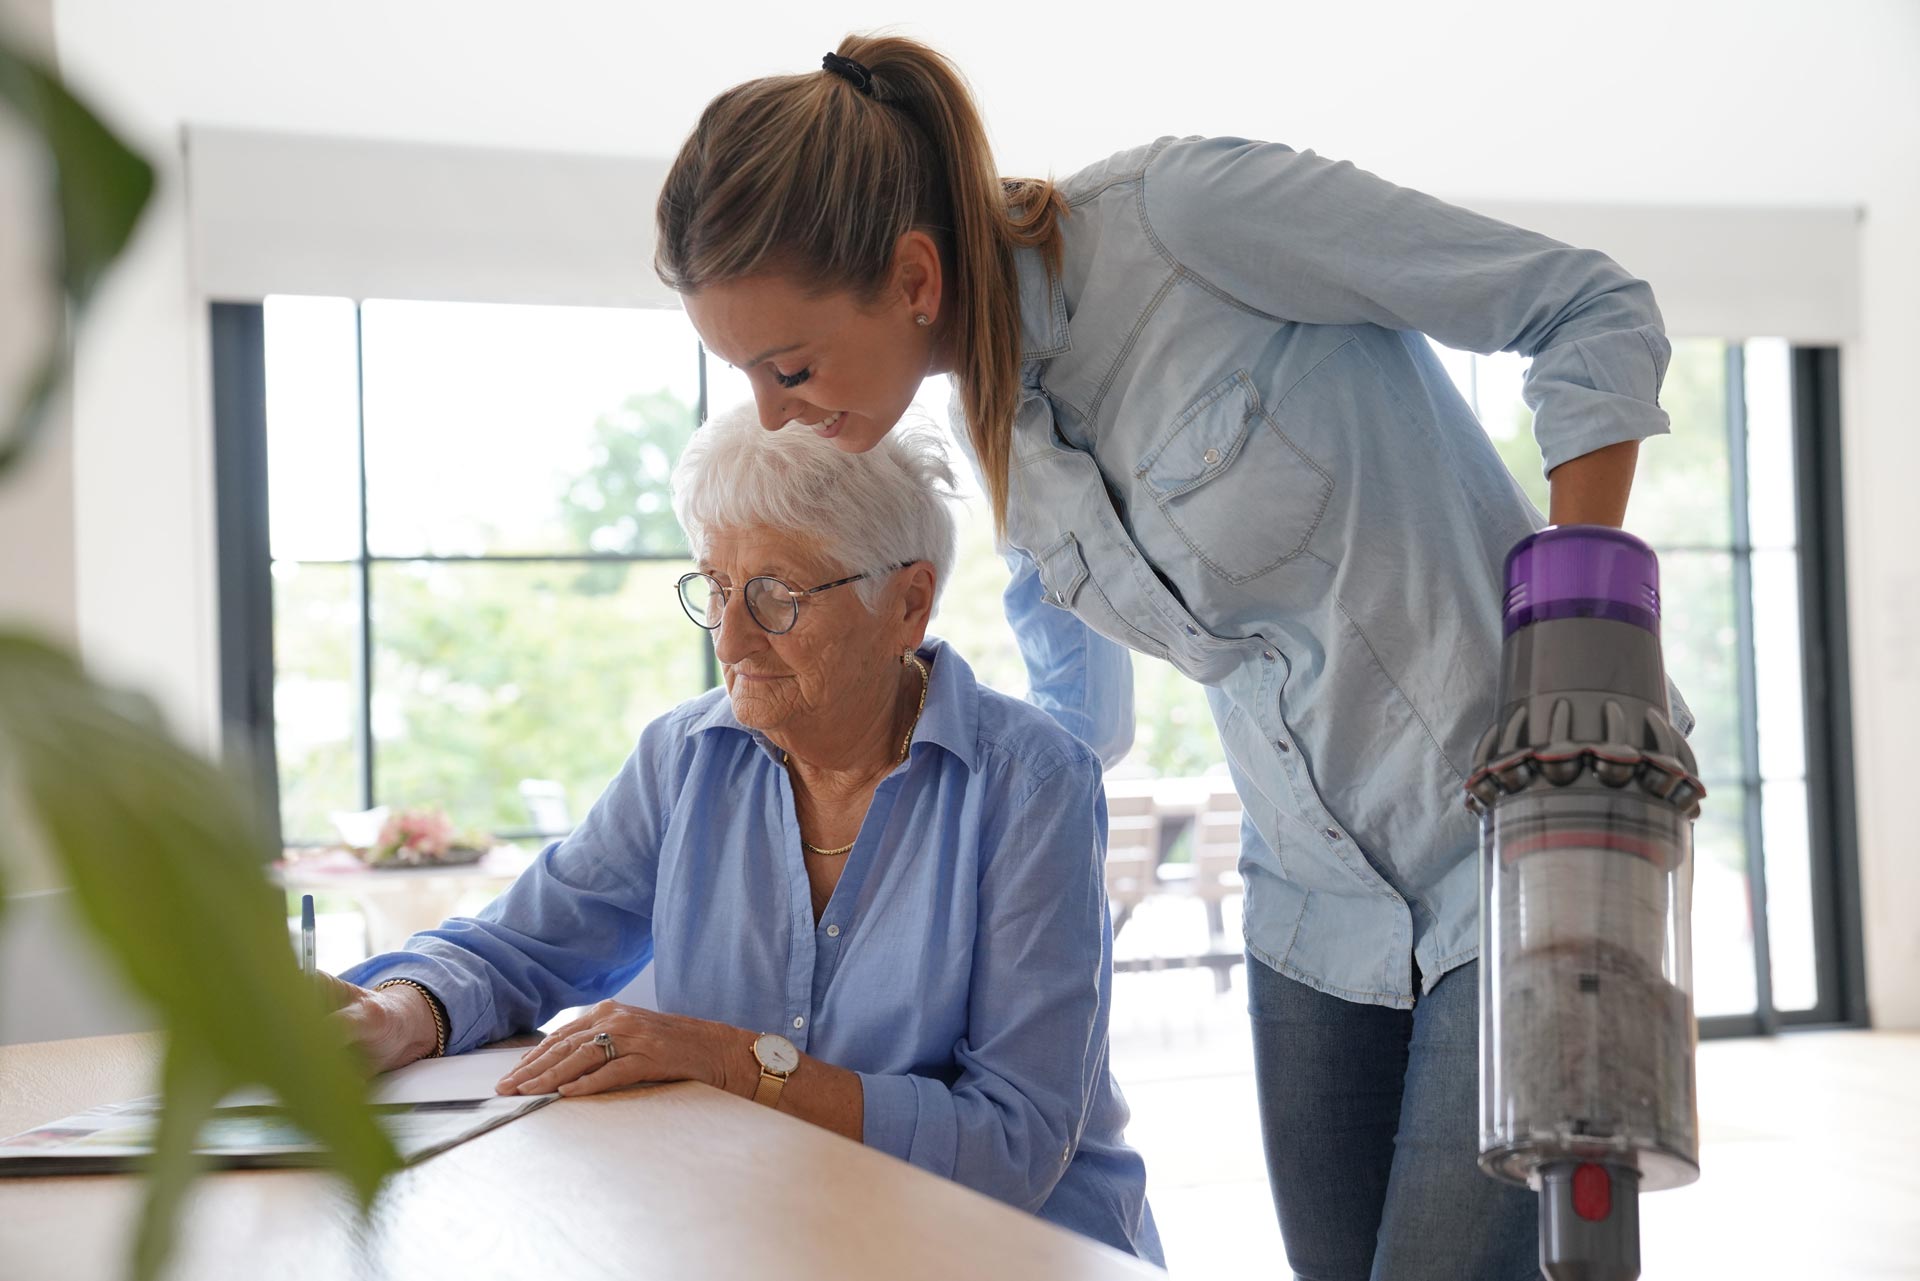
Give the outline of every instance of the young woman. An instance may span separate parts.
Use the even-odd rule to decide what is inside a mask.
[[[1130,649],[1168,661],[1205,686],[1244,803],[1245,934],[1261,1113],[1275,1202],[1291,1268],[1311,1281],[1530,1278],[1535,1272],[1532,1198],[1476,1170],[1477,909],[1474,823],[1461,802],[1470,751],[1493,711],[1503,553],[1540,523],[1422,336],[1460,348],[1531,355],[1528,387],[1558,523],[1620,523],[1641,439],[1667,429],[1656,399],[1670,351],[1649,288],[1605,258],[1469,213],[1304,151],[1235,139],[1166,139],[1117,154],[1061,182],[1001,179],[963,80],[936,52],[904,39],[854,37],[810,73],[743,83],[712,101],[672,167],[658,205],[657,263],[711,352],[749,375],[765,428],[815,431],[850,452],[869,449],[896,425],[925,375],[953,376],[955,432],[981,476],[1016,569],[1005,600],[1039,703],[1111,762],[1131,740]]]

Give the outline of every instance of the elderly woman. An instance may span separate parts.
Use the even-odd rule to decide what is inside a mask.
[[[538,1044],[498,1086],[502,1092],[586,1094],[646,1081],[698,1080],[825,1127],[1130,1253],[1161,1260],[1140,1158],[1122,1142],[1127,1110],[1108,1068],[1109,928],[1103,882],[1105,815],[1099,761],[1037,709],[980,686],[959,654],[925,632],[953,555],[954,527],[941,491],[953,478],[935,438],[897,431],[867,454],[847,454],[811,432],[764,432],[749,409],[701,429],[675,471],[675,506],[701,566],[678,585],[685,613],[712,634],[726,684],[656,719],[584,821],[475,918],[456,918],[350,970],[343,1016],[383,1070],[436,1052],[457,1053],[538,1025],[564,1008],[600,1002]],[[652,963],[660,1012],[604,1000]]]

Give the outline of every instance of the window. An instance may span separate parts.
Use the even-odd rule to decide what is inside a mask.
[[[669,469],[700,419],[702,363],[696,337],[680,312],[274,297],[260,309],[272,615],[272,747],[277,766],[279,827],[289,841],[330,837],[329,813],[381,805],[442,804],[458,824],[507,834],[547,829],[596,798],[648,720],[712,682],[711,649],[673,604],[673,583],[691,564],[669,504]],[[522,780],[558,783],[566,804],[533,820]]]
[[[742,376],[705,356],[683,312],[279,297],[260,305],[217,304],[213,316],[223,592],[223,671],[229,720],[247,726],[271,821],[291,842],[329,837],[333,811],[438,802],[461,824],[511,836],[561,832],[599,793],[647,721],[716,681],[711,644],[674,606],[671,584],[691,563],[668,500],[671,466],[708,407],[752,398]],[[1696,832],[1695,965],[1697,1008],[1712,1030],[1862,1018],[1846,753],[1844,597],[1839,575],[1835,355],[1771,340],[1678,342],[1663,394],[1674,432],[1644,449],[1627,524],[1661,554],[1667,666],[1697,716],[1693,743],[1711,794]],[[1026,676],[1000,609],[1007,571],[995,552],[989,506],[956,451],[961,553],[932,630],[956,643],[984,682],[1018,696]],[[1221,755],[1202,691],[1165,663],[1135,662],[1138,725],[1131,769],[1165,775],[1205,774]],[[1544,510],[1548,497],[1520,388],[1524,361],[1438,351],[1524,490]],[[949,385],[928,380],[911,413],[943,431]]]
[[[1818,699],[1819,726],[1808,724],[1808,690],[1832,687],[1828,645],[1817,658],[1802,652],[1803,631],[1834,625],[1829,610],[1806,608],[1802,587],[1825,596],[1837,588],[1833,549],[1803,540],[1802,525],[1822,520],[1822,501],[1801,476],[1809,443],[1837,436],[1837,424],[1795,404],[1814,355],[1777,340],[1679,340],[1662,394],[1673,434],[1644,445],[1626,527],[1653,545],[1661,563],[1664,648],[1668,671],[1697,718],[1691,741],[1710,794],[1696,829],[1693,942],[1696,1009],[1709,1026],[1740,1031],[1781,1022],[1841,1020],[1847,965],[1841,940],[1858,928],[1836,929],[1834,887],[1852,856],[1829,822],[1809,808],[1810,796],[1829,796],[1833,780],[1810,773],[1808,745],[1846,712],[1831,699]],[[1483,357],[1441,350],[1440,355],[1522,487],[1543,512],[1549,497],[1521,388],[1526,363],[1514,356]]]

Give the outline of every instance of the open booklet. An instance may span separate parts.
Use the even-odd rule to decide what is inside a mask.
[[[522,1049],[497,1049],[417,1062],[378,1078],[371,1100],[376,1116],[405,1161],[414,1163],[553,1101],[559,1095],[497,1096],[493,1085],[524,1054]],[[102,1105],[0,1140],[0,1176],[108,1173],[140,1169],[152,1151],[162,1099],[159,1095]],[[243,1089],[223,1099],[202,1129],[197,1150],[217,1168],[295,1167],[323,1164],[324,1149],[295,1126],[269,1092]]]

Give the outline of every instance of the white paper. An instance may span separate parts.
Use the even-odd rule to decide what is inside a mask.
[[[526,1051],[523,1047],[475,1051],[450,1057],[422,1059],[377,1078],[374,1101],[381,1103],[419,1103],[494,1098],[498,1080],[512,1070]]]
[[[523,1047],[474,1051],[456,1056],[422,1059],[376,1078],[372,1101],[376,1103],[407,1104],[478,1100],[495,1097],[497,1080],[513,1069],[525,1051]],[[275,1106],[277,1099],[271,1092],[257,1086],[233,1092],[221,1100],[219,1107]],[[517,1097],[553,1097],[553,1091],[546,1094]]]

